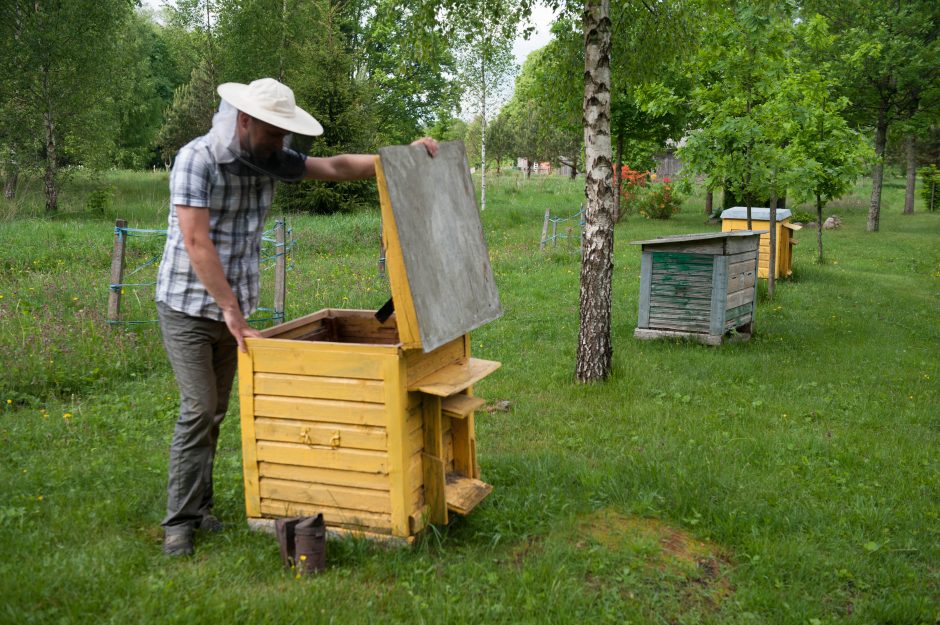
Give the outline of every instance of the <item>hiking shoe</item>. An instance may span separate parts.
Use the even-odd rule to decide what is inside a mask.
[[[200,521],[197,525],[198,529],[208,532],[215,533],[223,531],[224,527],[223,523],[211,513],[207,513],[202,516]]]
[[[169,556],[189,556],[194,554],[194,549],[192,532],[188,527],[185,531],[165,532],[163,547],[163,553]]]

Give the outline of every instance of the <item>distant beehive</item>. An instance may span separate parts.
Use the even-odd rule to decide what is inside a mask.
[[[798,243],[793,237],[793,233],[801,229],[802,225],[790,223],[792,215],[790,209],[777,209],[776,214],[776,243],[775,278],[792,276],[792,247]],[[769,275],[769,261],[770,239],[769,232],[770,208],[752,207],[752,229],[763,229],[765,233],[761,236],[758,272],[758,277],[766,279]],[[721,214],[723,232],[739,231],[748,229],[746,207],[738,206],[724,210]]]
[[[762,233],[758,231],[735,231],[737,232],[697,234],[665,237],[652,240],[632,242],[642,247],[639,311],[635,337],[642,339],[681,337],[712,345],[720,345],[726,335],[733,330],[738,338],[749,338],[753,330],[756,294],[758,242]]]

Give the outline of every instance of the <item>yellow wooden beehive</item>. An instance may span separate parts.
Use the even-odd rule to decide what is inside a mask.
[[[463,146],[458,142],[441,144],[439,154],[431,160],[421,147],[385,148],[376,161],[388,274],[396,312],[382,324],[373,311],[325,309],[264,331],[263,338],[247,339],[248,353],[239,353],[239,386],[246,506],[250,524],[272,524],[274,518],[322,513],[329,529],[411,541],[429,523],[447,523],[449,511],[467,515],[492,489],[479,479],[473,414],[484,402],[473,396],[472,386],[500,366],[497,362],[471,358],[469,331],[501,315]]]
[[[802,228],[801,225],[791,223],[791,211],[787,209],[778,209],[776,215],[776,241],[775,278],[788,277],[792,274],[793,246],[798,243],[793,237],[794,233]],[[758,277],[766,279],[769,275],[769,261],[770,239],[769,228],[770,208],[752,207],[752,230],[766,230],[760,239],[758,270]],[[724,210],[721,214],[723,232],[729,232],[749,229],[746,214],[746,207],[734,207]]]

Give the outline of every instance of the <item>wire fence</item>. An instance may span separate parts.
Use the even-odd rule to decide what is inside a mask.
[[[129,271],[125,265],[128,250],[130,249],[129,240],[136,237],[145,239],[166,238],[168,230],[132,228],[127,226],[125,220],[118,220],[114,229],[114,245],[112,254],[111,277],[108,285],[109,295],[107,323],[112,326],[137,326],[157,323],[158,319],[126,319],[121,316],[122,299],[130,288],[139,303],[136,291],[145,288],[155,288],[157,278],[145,281],[129,279],[136,275],[151,275],[147,270],[160,262],[163,252],[152,255]],[[259,307],[255,314],[261,313],[265,316],[253,316],[247,322],[252,325],[275,324],[285,321],[284,300],[285,272],[293,270],[294,266],[291,253],[296,242],[293,236],[293,229],[282,220],[277,220],[272,228],[262,232],[261,271],[275,270],[275,303],[273,308]]]
[[[566,217],[552,217],[552,211],[550,207],[545,209],[540,246],[541,251],[550,243],[554,249],[560,240],[564,241],[568,247],[572,247],[572,241],[575,236],[573,229],[577,228],[577,247],[580,251],[580,245],[582,229],[585,223],[585,216],[583,203],[579,210],[575,213]]]

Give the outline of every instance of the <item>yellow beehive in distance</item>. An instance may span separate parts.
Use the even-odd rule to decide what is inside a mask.
[[[743,230],[763,230],[768,231],[760,237],[758,272],[758,277],[766,279],[769,275],[769,264],[770,236],[769,232],[770,208],[752,207],[752,227],[748,228],[746,212],[746,207],[734,207],[724,210],[721,215],[723,232],[729,232]],[[776,214],[776,257],[775,278],[792,276],[792,268],[793,246],[798,243],[793,237],[794,233],[803,227],[798,224],[791,223],[792,212],[788,209],[777,209]]]

